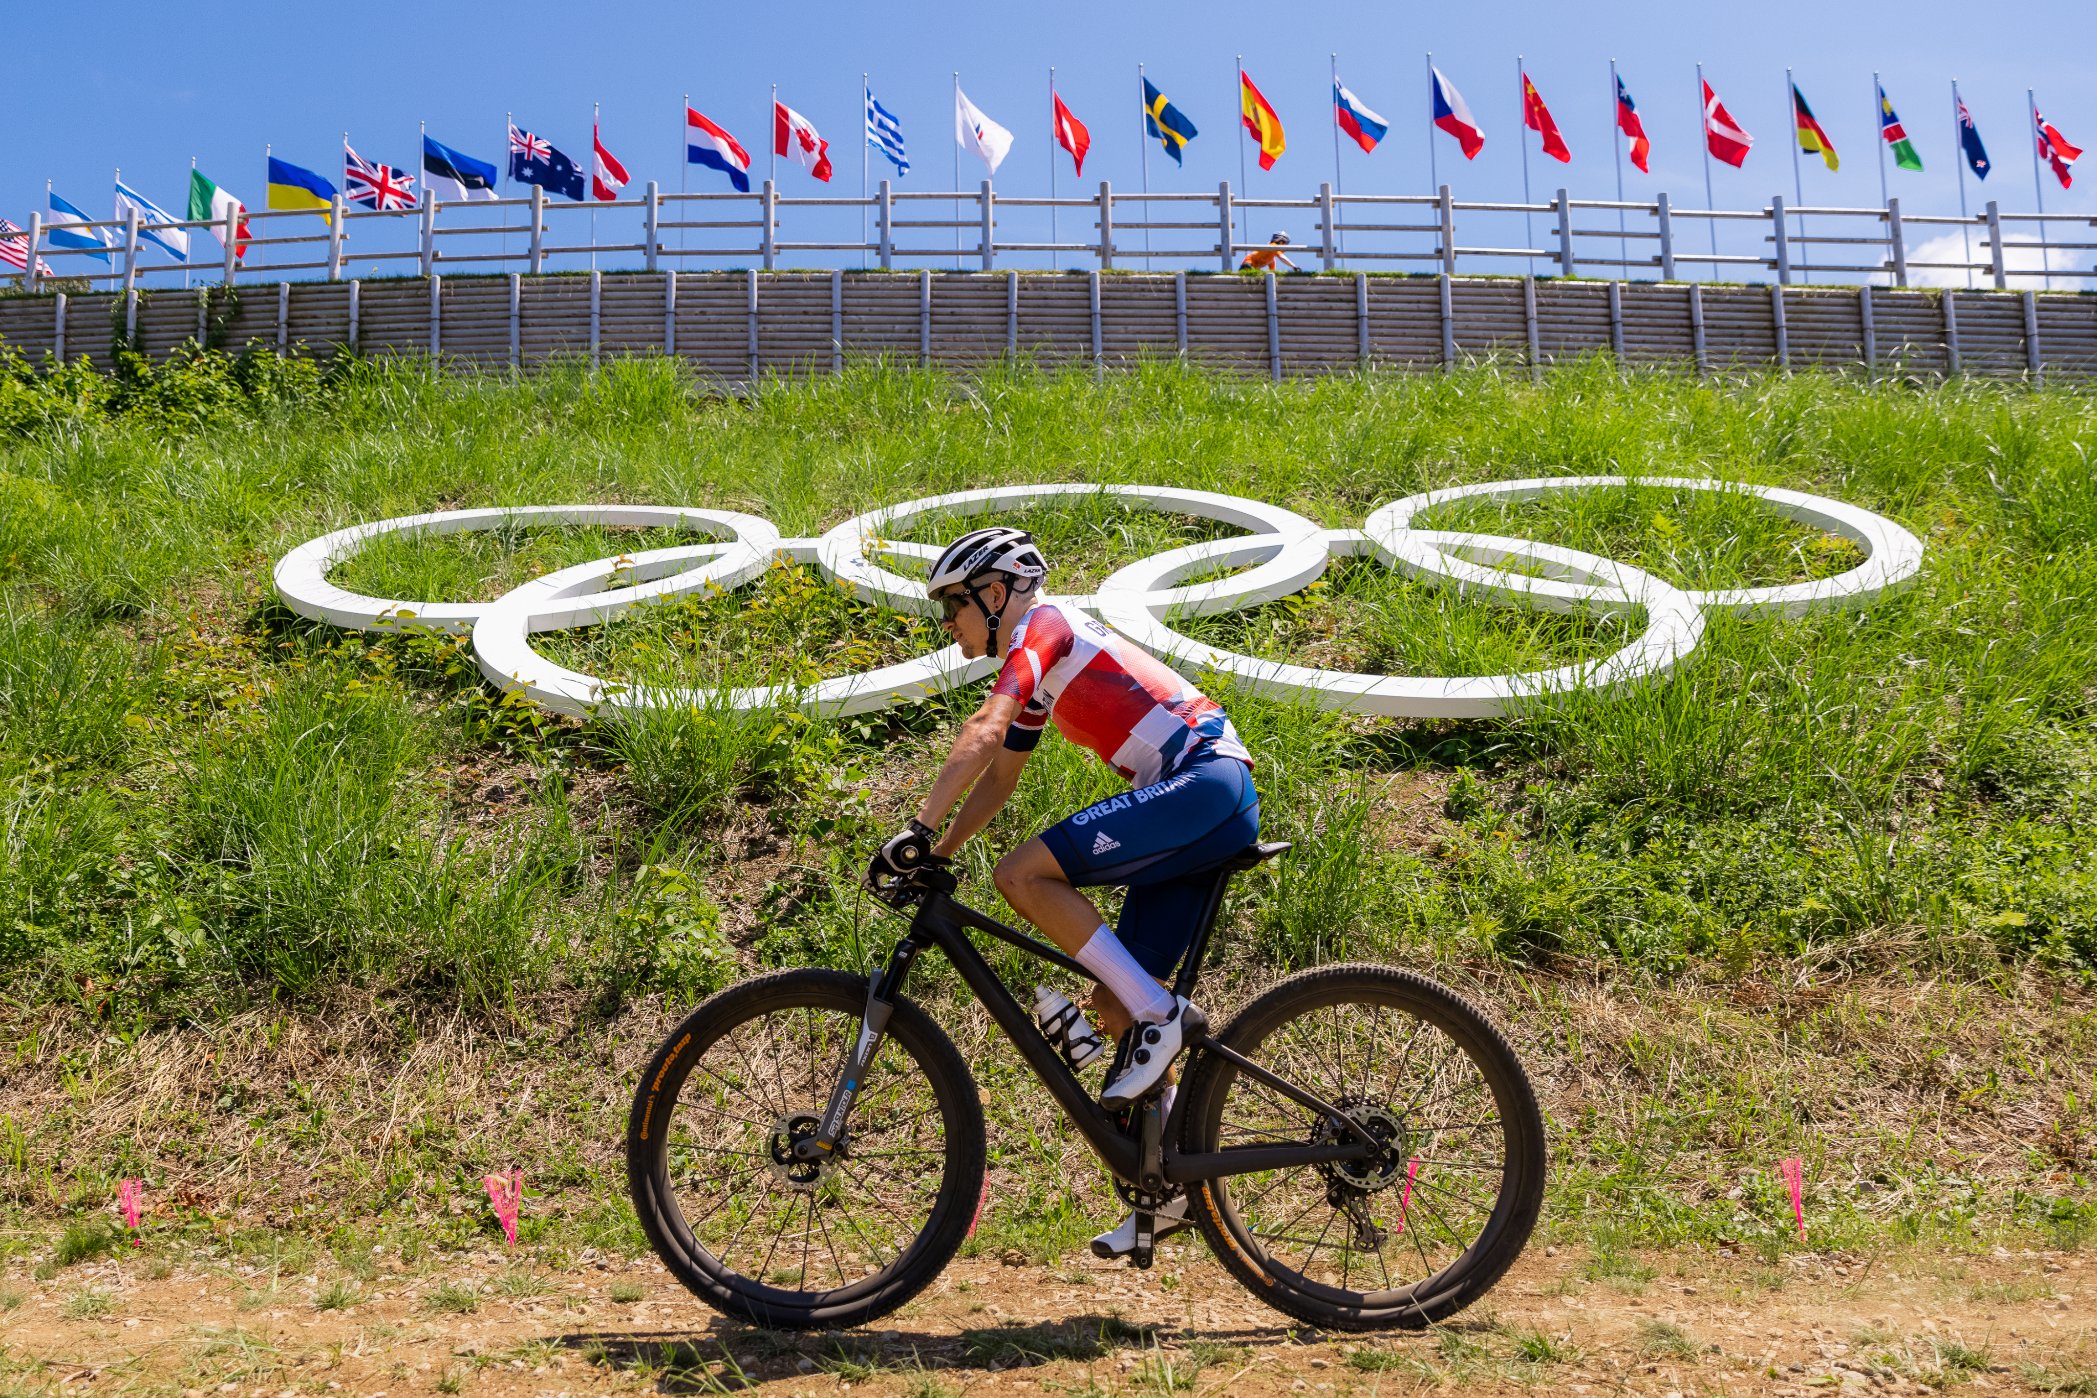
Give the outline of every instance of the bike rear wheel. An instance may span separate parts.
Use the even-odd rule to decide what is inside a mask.
[[[858,1324],[896,1309],[935,1278],[963,1242],[980,1200],[986,1150],[978,1090],[952,1041],[914,1002],[899,998],[834,1155],[816,1163],[798,1160],[792,1145],[812,1133],[861,1025],[869,985],[864,977],[814,969],[779,972],[741,983],[703,1002],[669,1037],[642,1071],[628,1128],[628,1173],[633,1202],[649,1241],[670,1270],[700,1298],[729,1315],[771,1328],[800,1329]]]
[[[1249,1290],[1281,1311],[1320,1327],[1357,1330],[1424,1327],[1474,1302],[1513,1264],[1539,1215],[1546,1173],[1542,1117],[1521,1064],[1500,1033],[1465,999],[1421,976],[1384,966],[1340,965],[1299,974],[1270,989],[1236,1016],[1219,1042],[1350,1115],[1385,1144],[1376,1159],[1231,1176],[1189,1185],[1193,1216],[1214,1253]],[[1182,1149],[1191,1153],[1254,1145],[1332,1143],[1348,1135],[1345,1127],[1284,1097],[1215,1054],[1201,1054],[1190,1070]]]

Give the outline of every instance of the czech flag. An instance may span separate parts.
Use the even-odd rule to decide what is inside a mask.
[[[737,192],[748,193],[750,189],[748,174],[751,159],[747,151],[727,132],[702,114],[687,106],[687,162],[712,168],[726,175]]]
[[[1285,150],[1285,135],[1278,115],[1241,67],[1241,116],[1245,129],[1255,137],[1260,149],[1258,164],[1264,170],[1271,170],[1276,160]]]
[[[1371,152],[1388,132],[1388,123],[1379,115],[1369,109],[1336,79],[1334,86],[1335,117],[1342,131],[1351,138],[1366,152]]]
[[[1474,159],[1485,143],[1483,133],[1461,95],[1437,68],[1431,68],[1433,124],[1459,141],[1465,159]]]
[[[1632,98],[1619,75],[1616,80],[1617,110],[1617,128],[1629,139],[1629,155],[1636,168],[1643,173],[1649,173],[1648,163],[1650,144]]]

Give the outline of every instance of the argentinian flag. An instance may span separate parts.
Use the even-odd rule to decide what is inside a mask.
[[[109,229],[85,227],[92,221],[83,211],[54,193],[48,195],[50,214],[44,233],[51,248],[83,250],[87,255],[109,263],[110,257],[108,249],[113,245]]]

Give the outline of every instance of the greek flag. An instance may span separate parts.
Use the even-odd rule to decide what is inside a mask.
[[[907,175],[909,167],[904,140],[897,119],[871,95],[868,89],[865,108],[866,142],[896,166],[898,176]]]

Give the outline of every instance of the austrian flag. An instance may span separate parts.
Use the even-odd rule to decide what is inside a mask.
[[[593,121],[593,157],[592,194],[594,199],[601,201],[615,201],[619,189],[629,182],[630,177],[624,166],[603,146],[597,125]]]
[[[774,100],[775,154],[790,157],[805,167],[817,180],[827,182],[832,178],[833,166],[827,154],[827,143],[807,119],[786,105]]]

